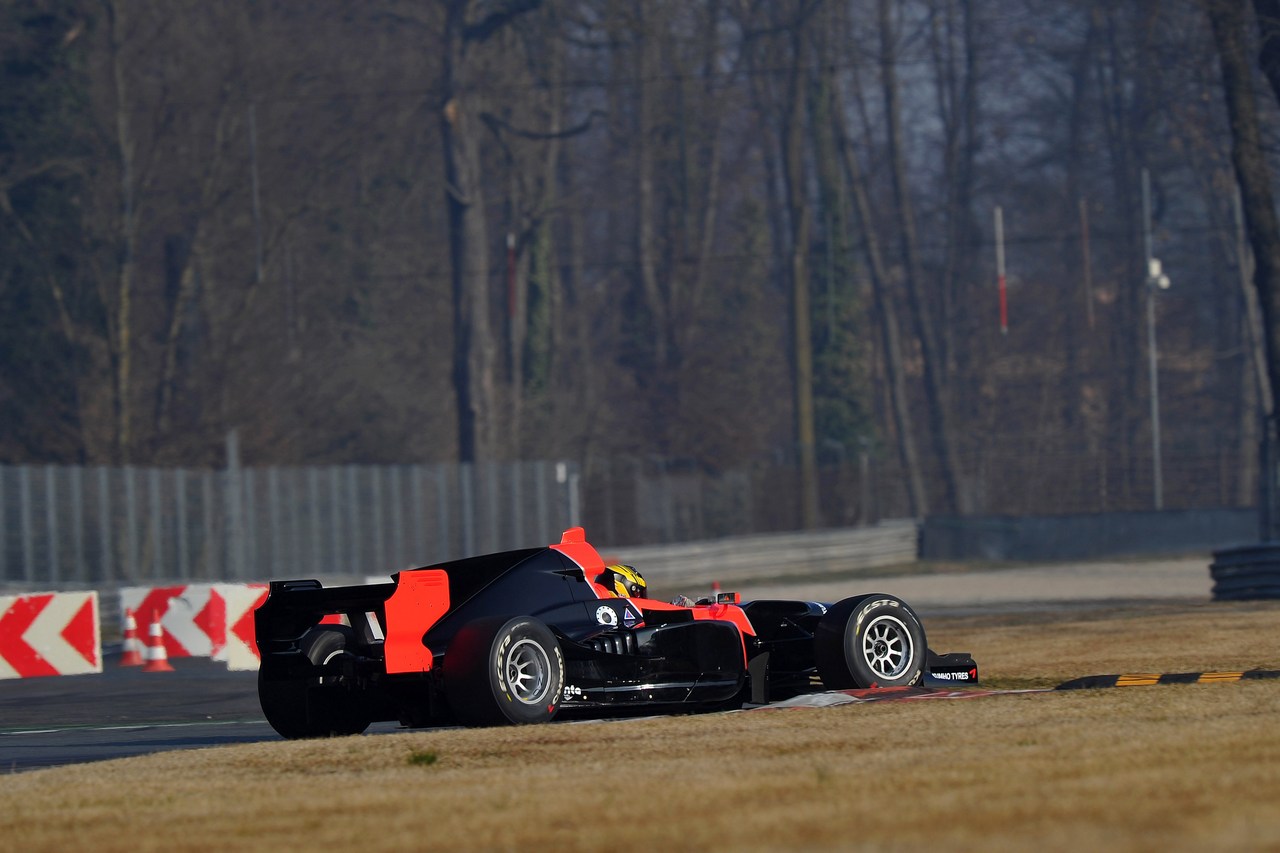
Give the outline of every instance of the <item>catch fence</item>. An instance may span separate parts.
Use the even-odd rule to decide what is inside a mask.
[[[268,467],[204,470],[127,467],[0,466],[0,580],[14,586],[111,586],[170,580],[260,580],[270,578],[388,574],[403,568],[546,541],[547,531],[566,528],[577,515],[578,473],[572,463],[540,461],[467,465]]]
[[[796,461],[781,456],[725,470],[657,457],[426,465],[277,467],[214,470],[38,465],[0,466],[0,584],[20,588],[105,588],[156,581],[240,581],[290,577],[365,577],[476,554],[551,543],[569,526],[585,525],[589,539],[607,553],[622,547],[694,542],[805,530],[801,474]],[[1033,443],[1004,440],[964,451],[958,484],[968,511],[948,512],[937,469],[923,471],[931,515],[1024,516],[1152,511],[1149,459],[1135,453],[1121,460],[1040,438]],[[817,470],[818,529],[870,528],[885,519],[917,519],[902,470],[892,457],[865,453],[822,460]],[[1164,462],[1165,511],[1256,506],[1257,458],[1224,445],[1172,443]]]

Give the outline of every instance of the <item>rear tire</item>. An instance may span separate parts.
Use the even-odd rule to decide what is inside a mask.
[[[543,623],[531,617],[496,618],[475,621],[463,627],[453,639],[446,652],[443,667],[448,702],[457,720],[464,725],[475,726],[544,723],[554,718],[562,701],[564,685],[564,664],[561,649],[555,637]]]
[[[921,623],[909,606],[899,598],[885,594],[874,594],[842,600],[821,617],[814,639],[817,670],[825,686],[829,689],[911,686],[919,683],[923,676],[927,652],[925,633]]]
[[[268,722],[283,738],[294,739],[352,735],[364,732],[370,724],[369,712],[363,708],[360,695],[349,690],[341,675],[317,675],[300,679],[278,680],[268,678],[265,664],[259,671],[258,687],[260,702]],[[310,630],[299,643],[299,647],[313,667],[321,667],[355,647],[355,634],[349,627],[337,625],[320,625]]]

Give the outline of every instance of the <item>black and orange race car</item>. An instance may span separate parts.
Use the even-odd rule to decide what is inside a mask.
[[[977,666],[968,654],[937,655],[928,649],[921,621],[906,603],[889,594],[856,595],[833,604],[778,600],[741,601],[735,592],[687,606],[639,597],[636,583],[623,596],[601,582],[611,571],[578,527],[550,546],[468,558],[397,573],[389,583],[325,588],[316,580],[274,581],[254,619],[260,659],[259,698],[268,722],[285,738],[360,733],[375,721],[397,720],[410,727],[446,724],[482,725],[547,722],[556,717],[723,709],[765,703],[816,690],[909,686],[933,681],[950,686],[977,683]]]

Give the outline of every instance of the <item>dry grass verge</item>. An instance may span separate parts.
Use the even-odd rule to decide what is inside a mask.
[[[23,850],[354,849],[525,849],[586,850],[850,848],[1255,849],[1280,846],[1280,681],[1023,694],[965,701],[922,701],[494,730],[446,730],[309,742],[279,742],[159,755],[9,776],[0,787],[0,835],[7,849]],[[1127,609],[1083,615],[932,620],[933,646],[974,651],[991,680],[1009,685],[1046,684],[1092,673],[1280,668],[1280,603]]]

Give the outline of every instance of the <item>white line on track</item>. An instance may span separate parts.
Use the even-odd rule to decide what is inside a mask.
[[[203,726],[259,724],[265,724],[266,720],[217,721],[207,720],[203,721],[168,723],[150,723],[123,725],[99,726],[69,726],[56,728],[7,731],[0,731],[0,736],[26,735],[71,732],[89,732],[141,730],[157,728],[177,728]]]

